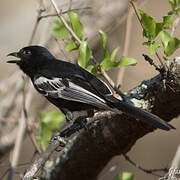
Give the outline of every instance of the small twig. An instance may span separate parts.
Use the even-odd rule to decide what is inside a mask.
[[[58,15],[58,16],[61,20],[66,28],[73,37],[77,40],[80,45],[82,42],[79,38],[70,27],[67,23],[63,16],[62,17],[62,13],[59,9],[57,5],[54,0],[50,0],[50,1],[52,4]]]
[[[129,5],[128,12],[126,20],[125,32],[124,43],[122,54],[122,56],[127,56],[129,47],[130,40],[131,38],[131,33],[132,21],[133,13],[131,5],[130,7]],[[119,87],[121,86],[123,82],[123,78],[126,68],[127,67],[121,67],[119,70],[118,77],[119,77],[118,79]]]
[[[180,16],[178,14],[178,16],[174,21],[172,27],[171,36],[173,36],[176,29],[180,21]]]
[[[144,59],[148,62],[149,62],[149,64],[155,67],[155,69],[161,73],[162,73],[162,69],[155,64],[153,60],[154,59],[152,59],[147,55],[143,54]]]
[[[32,143],[34,146],[36,150],[39,154],[42,152],[40,148],[37,143],[36,139],[33,133],[32,127],[29,125],[29,121],[27,112],[26,107],[26,85],[28,84],[29,80],[29,78],[24,76],[24,80],[23,95],[23,109],[25,120],[27,131],[28,134],[30,138]]]
[[[76,11],[84,9],[91,9],[91,7],[85,7],[83,8],[77,8],[69,10],[63,11],[62,14],[65,14],[71,11]],[[53,14],[41,15],[39,18],[40,21],[41,19],[51,17],[58,16],[58,14],[56,13]]]
[[[12,180],[14,175],[15,169],[18,163],[20,153],[21,147],[23,141],[23,137],[25,132],[25,119],[23,111],[21,114],[21,118],[19,120],[19,128],[16,140],[14,149],[13,153],[11,166],[10,169],[8,176],[8,180]]]
[[[177,149],[174,157],[172,161],[171,166],[169,170],[169,174],[168,172],[170,178],[171,176],[172,178],[172,172],[171,171],[179,170],[180,168],[180,144]],[[173,174],[175,176],[180,174]]]
[[[40,20],[40,18],[43,11],[44,13],[44,9],[42,9],[42,6],[43,0],[40,0],[40,2],[37,16],[36,20],[32,33],[28,44],[31,45],[35,36],[37,30]]]
[[[162,176],[156,173],[153,172],[166,172],[169,170],[166,168],[152,169],[146,169],[142,167],[130,159],[130,157],[125,154],[123,154],[123,157],[131,164],[142,171],[148,174],[150,174],[158,177],[162,177]]]
[[[69,5],[68,10],[70,11],[72,7],[72,0],[69,0]]]
[[[130,3],[131,4],[133,8],[137,18],[140,23],[142,28],[143,28],[143,25],[142,25],[140,17],[137,11],[137,9],[133,1],[131,0]],[[166,64],[165,65],[157,52],[155,53],[160,63],[164,69],[166,73],[168,70],[168,68]]]
[[[55,141],[55,139],[48,147],[46,151],[41,154],[40,158],[37,158],[35,161],[27,171],[24,176],[23,179],[24,180],[29,180],[33,179],[34,176],[38,171],[45,163],[49,158],[52,153],[59,147],[59,141]]]

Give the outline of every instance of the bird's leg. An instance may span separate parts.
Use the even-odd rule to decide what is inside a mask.
[[[71,123],[73,119],[73,114],[71,113],[72,112],[65,108],[62,108],[61,111],[65,114],[66,120],[67,123]]]
[[[63,137],[68,137],[75,133],[76,132],[83,128],[87,131],[88,129],[86,122],[87,123],[86,117],[87,119],[87,116],[79,116],[79,117],[75,119],[74,123],[69,127],[61,132],[60,131],[60,136]]]
[[[74,123],[69,127],[62,131],[58,131],[54,134],[53,135],[50,141],[50,143],[55,140],[58,139],[60,138],[58,137],[68,137],[75,133],[76,132],[83,128],[87,131],[88,130],[87,123],[87,119],[86,121],[87,116],[79,116],[79,117],[75,119]]]

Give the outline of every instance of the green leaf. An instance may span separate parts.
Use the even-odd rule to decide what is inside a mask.
[[[156,23],[155,19],[150,16],[143,11],[144,10],[139,9],[138,11],[141,16],[141,21],[143,28],[143,35],[150,40],[154,40],[156,36]]]
[[[68,53],[74,50],[78,49],[78,46],[74,40],[70,41],[71,40],[64,40],[66,44],[66,48],[65,48]]]
[[[163,30],[164,24],[165,23],[160,23],[156,22],[156,20],[152,17],[144,12],[143,10],[139,9],[138,12],[140,13],[141,17],[141,23],[143,27],[143,36],[149,39],[149,41],[153,41],[157,36],[159,33],[160,32]]]
[[[112,53],[110,59],[112,61],[114,61],[116,55],[120,47],[119,46],[115,48]]]
[[[145,42],[142,44],[148,46],[150,54],[155,54],[157,50],[160,46],[160,44],[158,42],[152,41],[153,42],[150,41],[146,42]]]
[[[119,173],[112,179],[114,180],[133,180],[134,176],[134,174],[130,172],[123,172],[122,175]]]
[[[79,38],[81,41],[83,37],[83,25],[80,21],[80,19],[78,15],[78,14],[75,13],[71,11],[71,12],[68,13],[72,27],[72,28],[75,33]]]
[[[165,61],[169,61],[169,58],[165,56],[163,56],[163,58]]]
[[[59,128],[64,121],[65,119],[63,113],[59,112],[50,112],[46,114],[44,112],[40,112],[40,123],[41,121],[40,130],[40,136],[38,138],[38,142],[42,143],[40,144],[45,148],[49,145],[49,141],[51,137],[53,132],[59,129]]]
[[[123,172],[122,177],[123,180],[133,180],[134,176],[134,174],[130,172]]]
[[[108,38],[106,34],[106,33],[101,30],[98,31],[101,39],[102,48],[105,49],[106,49],[107,44],[108,42]]]
[[[88,63],[90,58],[91,58],[92,52],[88,45],[88,42],[87,41],[83,41],[80,45],[79,49],[78,62],[79,66],[83,67],[81,68],[86,68],[86,67]]]
[[[65,39],[68,35],[68,31],[62,22],[59,18],[56,18],[54,22],[54,24],[52,34],[56,36],[57,37],[62,38],[60,39]]]
[[[118,67],[129,66],[135,66],[137,64],[137,60],[132,58],[130,58],[126,56],[122,56],[119,62],[118,63]]]
[[[171,35],[167,32],[166,31],[162,31],[160,34],[160,38],[164,48],[164,52],[166,56],[168,56],[172,55],[179,46],[180,42],[180,40],[176,38],[171,37]]]
[[[168,1],[171,6],[172,10],[176,13],[178,13],[178,11],[180,4],[180,0],[168,0]]]
[[[87,71],[93,74],[97,74],[98,73],[98,69],[99,63],[96,63],[95,67],[94,65],[89,65],[86,69]]]
[[[137,60],[135,60],[135,59],[124,56],[122,56],[120,60],[121,61],[111,61],[110,58],[105,58],[101,63],[102,68],[106,71],[112,68],[120,67],[129,66],[135,66],[137,64]]]
[[[163,16],[163,20],[164,26],[163,25],[164,29],[171,29],[172,27],[172,21],[173,15],[165,15],[167,16]]]
[[[60,124],[64,122],[64,115],[60,112],[50,112],[46,114],[45,115],[41,120],[41,124],[43,124],[47,126],[49,126],[47,127],[51,130],[55,130],[58,129]],[[42,118],[42,115],[41,116]]]

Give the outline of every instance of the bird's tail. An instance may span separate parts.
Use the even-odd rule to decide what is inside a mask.
[[[159,128],[165,130],[175,129],[174,127],[163,120],[157,116],[153,114],[142,109],[136,107],[130,104],[128,104],[119,100],[112,96],[111,96],[107,98],[111,103],[114,107],[116,109],[111,109],[114,110],[116,112],[118,112],[117,109],[120,111],[125,113],[128,114],[128,115],[143,121],[147,123],[153,127],[155,128]]]

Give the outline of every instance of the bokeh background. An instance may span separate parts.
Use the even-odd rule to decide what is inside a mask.
[[[0,5],[0,47],[1,51],[0,56],[0,60],[1,64],[0,69],[0,79],[2,81],[8,77],[10,73],[14,71],[15,67],[5,63],[9,59],[5,56],[11,52],[16,51],[28,44],[35,22],[39,5],[38,0],[25,0],[27,1],[19,0],[1,0]],[[161,168],[169,166],[179,144],[180,123],[180,119],[176,118],[170,123],[177,128],[177,130],[168,132],[158,130],[145,136],[137,141],[135,145],[128,154],[132,159],[145,168]],[[136,67],[129,67],[125,69],[122,85],[121,87],[122,91],[127,91],[141,83],[141,81],[152,77],[157,74],[152,66],[143,60],[142,55],[143,53],[148,54],[147,48],[141,45],[144,41],[142,35],[142,29],[135,15],[133,15],[131,24],[129,45],[127,55],[138,60],[138,63]],[[135,176],[134,180],[139,180],[143,179],[150,180],[155,180],[159,178],[146,174],[138,169],[133,167],[122,157],[116,156],[106,166],[99,175],[98,180],[111,180],[118,172],[129,171],[133,172]],[[108,33],[109,39],[109,49],[112,49],[119,45],[121,46],[120,56],[123,50],[125,30],[125,25],[127,2],[123,1],[119,5],[122,12],[114,21],[113,25],[106,26],[103,30]],[[163,16],[170,10],[170,6],[166,0],[148,0],[144,1],[137,1],[138,7],[154,17],[159,21],[161,21]],[[20,162],[26,162],[30,161],[33,155],[33,147],[28,137],[25,137],[22,148]],[[92,7],[92,11],[98,14],[94,20],[98,22],[98,18],[101,18],[97,11],[103,11],[103,7],[108,8],[115,1],[104,0],[104,6],[99,8],[98,7],[98,0],[94,0],[87,5]],[[41,37],[42,33],[45,33],[45,23],[49,20],[45,19],[40,24],[33,44],[37,44],[42,41]],[[121,78],[119,76],[119,70],[115,69],[108,72],[117,84]],[[99,56],[98,45],[98,41],[96,40],[97,36],[92,36],[91,42],[98,58]],[[89,26],[93,29],[86,32],[94,32],[96,29],[104,27],[101,23],[100,27]],[[52,48],[52,52],[60,58],[60,54],[58,52],[58,48]],[[179,25],[175,32],[176,37],[180,38],[180,27]],[[180,56],[180,50],[178,50],[170,57]],[[0,170],[0,175],[7,168],[4,164]],[[52,106],[48,105],[47,110],[56,109]],[[109,13],[108,17],[111,18],[111,13],[114,9],[109,9]],[[156,57],[152,56],[156,62]],[[23,173],[23,168],[19,168]],[[89,23],[93,23],[92,19]]]

